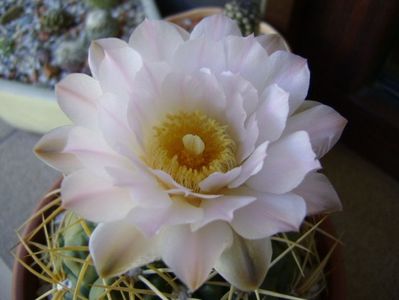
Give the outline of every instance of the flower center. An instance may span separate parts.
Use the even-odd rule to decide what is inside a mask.
[[[226,172],[237,165],[235,154],[236,149],[236,145],[227,132],[227,126],[223,126],[215,120],[198,111],[193,112],[182,112],[167,115],[164,121],[153,128],[153,134],[149,140],[147,146],[148,154],[147,161],[152,168],[160,169],[168,173],[179,183],[197,192],[199,191],[198,183],[214,172]]]

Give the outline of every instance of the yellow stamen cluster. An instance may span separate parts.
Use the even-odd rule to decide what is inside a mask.
[[[195,191],[199,191],[198,183],[214,172],[226,172],[237,165],[235,154],[236,150],[236,145],[227,132],[227,127],[222,125],[215,120],[198,111],[194,112],[182,112],[168,115],[163,122],[153,128],[153,134],[149,139],[147,145],[147,161],[150,166],[154,168],[163,170],[169,174],[179,183]]]

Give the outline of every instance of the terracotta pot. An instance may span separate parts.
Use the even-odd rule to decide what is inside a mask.
[[[36,298],[36,291],[38,290],[40,282],[39,279],[22,266],[16,259],[13,266],[12,300],[31,300]],[[28,255],[27,251],[23,245],[19,244],[16,250],[16,256],[24,262],[29,265],[32,263],[32,259]],[[38,216],[30,222],[27,225],[24,229],[22,234],[22,238],[24,238],[38,226],[41,222],[41,218],[42,217]],[[34,211],[32,215],[54,200],[56,199],[56,195],[54,195],[40,200]],[[44,232],[42,231],[36,235],[37,242],[41,242],[45,241]],[[60,178],[53,186],[50,191],[60,188],[61,179]],[[50,209],[47,213],[51,213]]]

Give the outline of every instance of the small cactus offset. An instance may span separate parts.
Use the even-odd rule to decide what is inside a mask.
[[[67,40],[60,43],[57,49],[54,54],[54,61],[58,66],[62,66],[72,72],[78,71],[85,62],[86,58],[86,50],[85,52],[86,42],[82,39],[77,40]]]
[[[42,16],[41,21],[41,25],[43,30],[47,32],[54,33],[59,33],[62,31],[67,29],[74,24],[74,17],[66,11],[62,9],[50,9]]]
[[[256,35],[259,33],[259,25],[261,18],[261,6],[262,0],[233,0],[226,3],[224,10],[225,15],[237,21],[237,23],[244,37],[253,33]]]
[[[329,238],[334,238],[318,228],[324,219],[317,222],[313,221],[305,222],[300,233],[286,234],[280,234],[273,237],[273,257],[270,269],[263,284],[256,290],[252,292],[242,292],[232,286],[215,271],[210,274],[208,279],[199,289],[192,293],[185,287],[161,260],[132,270],[113,278],[100,278],[96,272],[89,251],[89,239],[96,225],[81,218],[69,211],[64,211],[60,204],[60,196],[51,202],[33,217],[43,220],[32,233],[20,238],[21,244],[26,249],[33,262],[32,266],[24,264],[26,268],[37,276],[38,272],[43,283],[38,296],[42,300],[46,295],[53,299],[73,300],[77,299],[100,300],[98,299],[111,300],[136,299],[153,300],[157,299],[170,300],[191,300],[243,299],[251,300],[266,299],[319,299],[326,287],[326,281],[324,269],[328,260],[338,241],[334,240],[335,244],[329,253],[323,257],[319,255],[316,243],[317,235],[325,234]],[[39,244],[37,232],[45,237]],[[24,265],[21,258],[16,258]]]
[[[8,55],[12,53],[14,49],[15,45],[14,41],[12,39],[8,39],[4,37],[0,37],[0,54],[3,55]]]
[[[19,18],[24,12],[24,10],[22,6],[18,5],[14,5],[7,9],[3,15],[1,16],[0,17],[0,24],[4,25],[14,20]]]
[[[89,12],[86,17],[85,28],[87,34],[88,40],[93,40],[108,37],[113,37],[118,35],[119,29],[119,25],[117,20],[112,17],[109,11],[102,9],[97,9]]]

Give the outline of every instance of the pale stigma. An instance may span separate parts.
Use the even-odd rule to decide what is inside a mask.
[[[205,148],[205,145],[201,138],[197,135],[187,134],[183,136],[182,141],[185,148],[188,152],[195,155],[199,155],[202,154]]]

